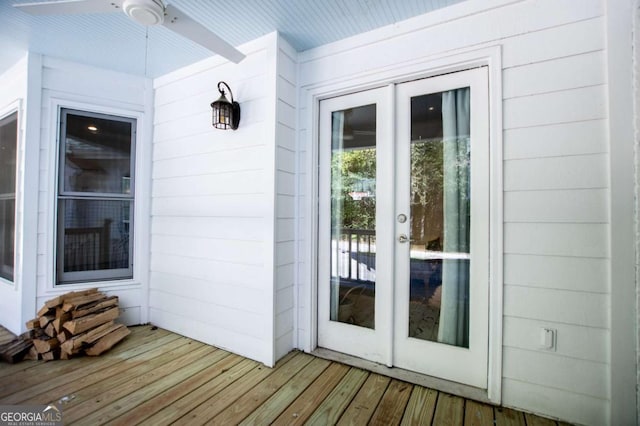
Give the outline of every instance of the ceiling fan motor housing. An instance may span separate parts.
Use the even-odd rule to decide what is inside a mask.
[[[165,8],[161,0],[124,0],[122,4],[122,8],[125,13],[135,21],[145,26],[158,25],[163,23],[164,19],[164,14]]]

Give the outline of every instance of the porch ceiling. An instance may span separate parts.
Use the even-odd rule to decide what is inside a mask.
[[[121,13],[62,16],[31,16],[11,6],[17,3],[29,3],[37,0],[0,0],[0,74],[17,61],[27,50],[104,68],[151,77],[156,77],[209,56],[210,51],[161,27],[149,27],[147,36],[145,27],[138,25]],[[236,46],[277,30],[299,51],[305,50],[394,23],[456,3],[463,0],[245,0],[233,2],[218,0],[166,0],[183,10],[232,44]]]

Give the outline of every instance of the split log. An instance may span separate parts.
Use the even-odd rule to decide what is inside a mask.
[[[11,341],[7,343],[0,346],[0,358],[9,363],[13,363],[21,361],[33,346],[32,341],[16,338]]]
[[[75,298],[65,299],[61,309],[65,312],[69,312],[72,310],[84,305],[90,304],[90,303],[104,299],[106,296],[102,293],[95,293],[92,294]]]
[[[72,319],[72,317],[71,313],[64,312],[60,311],[62,312],[58,315],[55,316],[57,317],[53,320],[52,324],[55,329],[56,333],[60,333],[63,329],[63,324],[68,321]]]
[[[60,348],[55,348],[48,352],[42,354],[42,359],[46,361],[48,361],[60,359]]]
[[[33,344],[36,348],[39,353],[43,354],[52,350],[59,347],[59,342],[57,338],[51,338],[46,340],[42,339],[37,339],[33,340]]]
[[[99,355],[105,351],[109,349],[119,342],[131,333],[129,329],[124,326],[118,328],[114,331],[101,338],[91,347],[85,350],[85,354],[91,356],[95,356]]]
[[[46,335],[50,337],[56,337],[57,335],[57,333],[52,321],[46,326],[45,331],[44,329]]]
[[[54,308],[50,308],[45,305],[37,312],[37,316],[40,317],[47,315],[55,315],[55,310]]]
[[[64,303],[65,299],[69,299],[84,296],[98,292],[98,288],[91,288],[91,289],[79,291],[69,292],[62,295],[57,296],[45,302],[45,306],[49,308],[54,308],[60,306]]]
[[[89,315],[106,309],[110,307],[117,306],[119,301],[118,296],[112,296],[107,298],[96,301],[79,307],[71,312],[73,319]]]
[[[55,319],[55,315],[50,314],[40,315],[39,322],[40,328],[45,329],[48,324]]]
[[[56,336],[59,341],[61,344],[63,343],[72,337],[71,333],[68,330],[62,329]]]
[[[23,334],[23,341],[27,341],[29,346],[19,355],[31,359],[68,359],[75,355],[84,353],[93,355],[97,355],[107,350],[131,333],[124,325],[115,324],[114,320],[118,318],[120,311],[118,306],[119,300],[117,296],[108,296],[96,288],[86,290],[69,292],[47,300],[38,312],[38,317],[25,323],[29,331]]]
[[[32,330],[36,328],[40,328],[40,322],[39,318],[35,318],[26,322],[26,328],[30,330]]]
[[[33,345],[31,342],[31,346],[29,350],[25,355],[23,359],[24,360],[37,360],[41,359],[41,354],[38,353],[37,350]]]
[[[67,322],[63,324],[63,327],[68,330],[71,334],[76,335],[115,319],[119,316],[119,307],[113,307],[102,312],[75,319]]]
[[[113,331],[120,326],[112,321],[106,323],[69,339],[62,344],[62,350],[69,354],[77,353],[82,347],[92,343],[107,334]]]

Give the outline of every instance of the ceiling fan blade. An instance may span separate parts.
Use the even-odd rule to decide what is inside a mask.
[[[60,1],[26,3],[14,4],[13,6],[27,13],[34,15],[65,15],[74,14],[103,13],[112,12],[121,10],[121,5],[123,0],[62,0]]]
[[[238,63],[245,58],[245,55],[230,44],[197,22],[180,10],[174,6],[168,5],[165,10],[166,15],[163,24],[167,28],[205,47],[215,53],[220,55],[233,62]]]

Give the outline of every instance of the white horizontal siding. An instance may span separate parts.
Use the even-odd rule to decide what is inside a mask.
[[[581,121],[593,120],[606,118],[606,107],[605,96],[606,86],[601,85],[582,88],[538,94],[504,100],[504,128],[509,129]]]
[[[608,243],[607,245],[608,226],[604,224],[558,223],[506,223],[504,227],[505,233],[504,249],[506,254],[524,254],[579,257],[604,258],[608,257]]]
[[[294,279],[293,268],[296,258],[295,242],[296,210],[296,198],[297,193],[295,184],[296,158],[295,132],[296,126],[297,54],[283,38],[278,37],[276,77],[276,112],[275,192],[276,196],[275,215],[275,310],[275,359],[283,356],[295,347],[294,335],[295,321]]]
[[[609,329],[609,319],[608,310],[603,308],[609,305],[609,294],[591,293],[580,291],[572,291],[543,288],[535,288],[511,285],[505,285],[504,294],[505,307],[504,312],[505,316],[556,322],[588,327],[596,327],[604,329]]]
[[[549,406],[555,407],[553,416],[562,419],[570,418],[577,424],[585,424],[602,425],[607,424],[609,417],[609,401],[605,399],[592,397],[581,393],[554,388],[546,385],[542,386],[528,382],[505,378],[503,382],[503,394],[508,395],[514,406],[526,406],[529,411],[549,417]]]
[[[243,335],[220,326],[213,326],[207,319],[206,310],[200,310],[200,316],[183,315],[177,309],[177,305],[169,304],[170,300],[165,300],[165,302],[155,299],[152,292],[151,299],[157,303],[150,306],[150,316],[154,324],[158,324],[177,333],[208,344],[215,342],[216,347],[254,359],[266,359],[271,354],[266,350],[262,336],[256,337],[248,335]],[[248,318],[244,316],[242,312],[231,312],[232,316],[240,321]]]
[[[505,69],[503,75],[503,97],[507,99],[531,95],[602,85],[606,82],[603,51],[597,51],[520,66]]]
[[[538,223],[608,223],[610,218],[606,203],[608,199],[608,191],[605,189],[563,190],[517,191],[511,191],[504,194],[505,222]]]
[[[16,172],[18,176],[16,183],[17,188],[16,197],[16,217],[14,238],[16,243],[15,259],[14,278],[11,283],[0,278],[0,324],[15,334],[21,334],[24,328],[23,318],[33,316],[33,312],[24,312],[23,303],[23,295],[21,291],[23,284],[23,273],[20,267],[20,243],[24,235],[21,224],[24,213],[21,209],[19,200],[24,192],[21,183],[21,162],[18,162]],[[25,149],[25,135],[26,109],[29,105],[25,104],[28,92],[28,70],[29,62],[27,56],[9,69],[0,75],[0,109],[3,114],[13,113],[8,108],[18,107],[18,141],[17,150],[18,158],[23,158]]]
[[[126,324],[139,324],[147,321],[148,247],[148,225],[149,203],[144,190],[147,186],[150,137],[147,125],[141,117],[136,143],[137,157],[137,183],[135,227],[133,233],[135,244],[133,253],[134,269],[134,279],[123,283],[118,281],[95,283],[91,282],[55,287],[55,251],[54,244],[56,231],[54,206],[57,193],[56,163],[58,154],[57,145],[58,133],[57,112],[50,109],[58,102],[62,107],[80,105],[80,109],[99,112],[110,111],[122,111],[126,115],[139,113],[143,118],[146,108],[150,106],[150,82],[145,78],[92,67],[44,56],[41,63],[41,87],[42,99],[40,121],[40,150],[39,173],[37,259],[37,307],[47,299],[67,291],[97,286],[109,294],[118,296],[123,310],[120,320]]]
[[[546,353],[542,354],[538,351],[530,351],[506,347],[504,351],[505,356],[504,371],[504,377],[509,379],[516,380],[549,387],[601,399],[607,399],[609,394],[608,385],[608,373],[607,364],[559,356],[555,354]],[[555,372],[559,367],[568,374],[559,375]],[[588,370],[591,374],[582,374]]]
[[[505,191],[524,190],[582,189],[596,189],[608,187],[608,170],[606,162],[607,154],[592,154],[590,155],[581,155],[526,159],[510,160],[505,162],[504,167]]]
[[[508,347],[532,351],[541,351],[540,333],[541,327],[548,328],[556,330],[557,337],[555,349],[549,351],[552,355],[556,355],[604,364],[608,363],[608,352],[607,348],[608,334],[607,330],[602,328],[556,322],[515,317],[506,317],[504,324],[504,345]]]
[[[574,20],[550,27],[539,27],[534,31],[500,40],[503,51],[503,67],[506,69],[517,66],[538,63],[553,59],[570,57],[575,55],[604,50],[606,43],[602,36],[604,31],[605,23],[600,9],[602,5],[595,5],[597,9],[593,15],[593,10],[584,15],[575,8],[573,12],[580,15]],[[598,2],[589,2],[593,5]]]
[[[159,253],[167,255],[179,255],[187,257],[202,258],[222,262],[239,263],[247,265],[263,265],[264,261],[262,255],[264,248],[264,243],[261,241],[242,241],[233,239],[227,240],[189,237],[155,234],[152,239],[151,248],[153,253]]]
[[[606,130],[606,120],[593,120],[523,128],[506,130],[503,132],[504,160],[527,159],[608,153]]]
[[[133,110],[141,110],[145,102],[145,96],[143,78],[112,71],[67,62],[46,56],[43,64],[44,70],[42,77],[42,88],[64,95],[75,96],[80,96],[85,99],[90,98],[99,99],[101,103],[129,104]]]
[[[608,258],[596,258],[522,254],[507,254],[505,256],[504,280],[505,284],[510,284],[531,287],[536,287],[598,293],[608,293],[609,289],[608,283],[609,269]]]
[[[154,161],[153,179],[173,177],[192,176],[199,176],[225,173],[226,172],[236,172],[246,170],[260,170],[263,168],[262,161],[266,153],[266,147],[263,145],[204,154],[199,154],[195,158],[189,157],[181,157]],[[265,189],[262,181],[254,182],[255,186],[253,192],[263,192]]]
[[[265,196],[262,194],[221,194],[223,195],[200,196],[187,196],[154,198],[152,206],[152,216],[174,216],[197,217],[250,217],[257,218],[264,217],[265,212],[269,209],[265,205]]]
[[[169,254],[153,253],[151,263],[152,277],[155,272],[173,275],[178,275],[186,278],[190,280],[198,280],[254,290],[260,290],[263,286],[262,282],[264,279],[264,267],[261,265],[253,265],[242,263],[233,263],[208,259],[173,255]],[[156,283],[152,280],[152,285]]]
[[[611,220],[608,206],[610,194],[606,95],[607,91],[604,2],[600,0],[576,1],[528,0],[516,2],[468,2],[300,54],[300,102],[298,132],[298,186],[308,191],[316,165],[311,158],[313,111],[306,110],[306,91],[319,87],[342,88],[360,80],[375,81],[374,76],[401,74],[404,67],[432,57],[438,60],[456,51],[498,45],[502,50],[504,237],[504,343],[502,400],[505,405],[585,424],[604,424],[608,418],[608,390],[609,289],[610,253],[608,241]],[[302,191],[298,197],[299,213],[298,269],[300,278],[298,315],[309,319],[313,311],[310,282],[311,266],[310,228],[315,210],[314,202]],[[556,351],[542,350],[538,343],[541,326],[557,329]],[[301,341],[308,342],[311,322],[300,322],[297,328]]]
[[[274,159],[276,150],[274,124],[270,122],[276,99],[271,90],[274,71],[270,55],[276,38],[271,34],[254,42],[250,54],[239,65],[206,60],[156,79],[152,201],[150,309],[151,321],[162,327],[271,365],[274,361],[275,340],[274,285],[275,168]],[[221,131],[212,128],[210,103],[219,97],[216,84],[226,80],[241,108],[240,127],[234,131]]]

